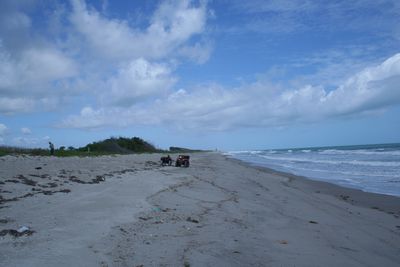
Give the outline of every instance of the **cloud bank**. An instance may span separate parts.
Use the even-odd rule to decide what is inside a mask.
[[[186,0],[162,2],[156,9],[145,26],[134,25],[129,21],[106,16],[82,0],[71,0],[69,5],[59,3],[51,7],[50,17],[42,30],[35,28],[37,23],[29,14],[35,4],[29,2],[17,4],[12,1],[4,1],[4,7],[0,13],[0,114],[6,115],[55,109],[63,105],[71,105],[71,99],[90,102],[95,98],[100,104],[130,106],[146,99],[150,96],[163,94],[173,86],[177,79],[173,74],[176,63],[188,61],[203,63],[208,59],[212,49],[209,43],[192,38],[204,32],[207,18],[206,5],[202,3],[196,4]]]
[[[76,128],[92,128],[109,126],[146,125],[162,125],[187,129],[225,130],[240,127],[269,127],[289,125],[294,123],[311,122],[317,122],[331,117],[355,115],[378,110],[396,104],[400,104],[400,54],[396,54],[377,66],[368,68],[352,76],[336,89],[329,91],[320,86],[309,85],[293,90],[276,87],[261,81],[235,88],[226,88],[217,85],[195,88],[189,91],[181,89],[172,93],[165,99],[156,98],[150,104],[133,106],[129,108],[116,107],[111,109],[104,107],[96,109],[85,107],[80,114],[71,116],[63,121],[62,126]]]
[[[101,56],[107,59],[122,60],[126,58],[134,58],[161,59],[173,52],[189,40],[193,35],[201,33],[204,29],[206,21],[206,7],[203,3],[196,7],[189,0],[177,1],[167,1],[163,2],[154,13],[150,20],[149,25],[143,29],[130,26],[127,21],[107,18],[101,15],[98,11],[88,8],[84,1],[76,0],[72,1],[73,10],[70,19],[77,32],[83,37],[90,49],[97,56]]]

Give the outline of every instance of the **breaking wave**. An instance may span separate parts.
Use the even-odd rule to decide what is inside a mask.
[[[278,170],[308,177],[313,179],[326,181],[371,192],[400,196],[400,144],[386,144],[384,145],[373,145],[346,147],[338,147],[290,149],[235,151],[226,153],[226,155],[257,165],[263,166]]]

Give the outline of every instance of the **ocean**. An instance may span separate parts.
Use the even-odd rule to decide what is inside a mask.
[[[224,153],[231,157],[259,166],[267,167],[276,170],[303,176],[316,180],[329,182],[343,186],[358,189],[368,192],[400,196],[400,143],[394,144],[361,145],[351,146],[322,147],[302,148],[262,150],[240,151],[233,151]]]

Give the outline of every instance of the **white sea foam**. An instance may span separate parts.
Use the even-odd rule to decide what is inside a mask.
[[[400,144],[395,144],[394,146],[386,145],[379,147],[379,145],[373,147],[369,146],[362,148],[353,149],[347,148],[337,148],[304,149],[298,150],[294,149],[278,150],[254,151],[240,151],[232,154],[233,157],[247,161],[257,165],[265,166],[282,171],[286,171],[295,174],[309,177],[313,179],[328,181],[345,186],[354,187],[371,192],[382,193],[400,196]]]
[[[367,166],[372,166],[379,167],[377,166],[386,167],[400,167],[400,162],[390,161],[371,161],[349,160],[323,160],[306,158],[290,157],[275,157],[264,155],[260,155],[260,157],[267,159],[281,161],[297,162],[310,163],[317,163],[335,165],[349,164]]]
[[[245,151],[230,151],[222,153],[225,155],[229,155],[244,154],[249,154],[253,151],[247,150],[243,150]]]
[[[383,155],[392,156],[400,156],[400,151],[386,151],[383,149],[378,150],[378,149],[374,151],[375,150],[342,150],[330,149],[326,149],[328,150],[323,150],[318,152],[319,154],[332,155],[349,155],[353,154],[357,155],[370,155],[385,156]]]

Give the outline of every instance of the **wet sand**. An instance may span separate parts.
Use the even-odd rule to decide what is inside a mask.
[[[25,157],[0,157],[0,266],[341,266],[400,266],[400,198],[368,193],[247,165],[215,153],[197,153],[192,155],[190,168],[161,167],[158,162],[161,155],[154,154],[84,158]]]

